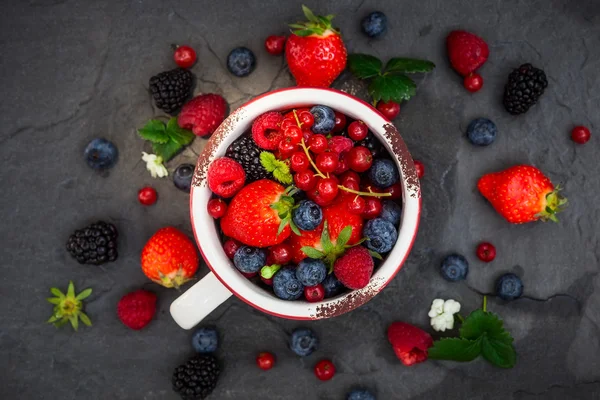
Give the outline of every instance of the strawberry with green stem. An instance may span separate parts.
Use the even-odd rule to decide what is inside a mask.
[[[91,288],[85,289],[76,295],[74,285],[72,281],[70,281],[68,286],[67,293],[65,294],[57,288],[53,287],[50,290],[55,297],[46,298],[48,302],[54,305],[53,313],[47,322],[53,324],[57,327],[61,327],[69,321],[76,332],[78,330],[79,320],[88,327],[92,325],[90,318],[83,312],[83,300],[90,296],[92,292]]]

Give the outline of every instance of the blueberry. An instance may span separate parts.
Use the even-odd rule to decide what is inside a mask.
[[[216,351],[218,346],[218,335],[217,331],[213,328],[207,327],[199,327],[194,333],[192,337],[192,345],[196,352],[201,353],[211,353]]]
[[[379,188],[386,188],[398,182],[399,178],[399,174],[394,162],[388,159],[375,159],[372,164],[372,165],[368,171],[368,176],[372,183]]]
[[[229,71],[236,76],[241,77],[249,75],[254,69],[256,64],[256,60],[255,56],[251,50],[245,47],[237,47],[232,50],[229,54],[227,60],[227,66]]]
[[[86,147],[84,151],[84,156],[87,163],[92,169],[107,169],[111,168],[116,164],[118,157],[118,151],[115,145],[111,142],[102,138],[95,138]]]
[[[191,184],[194,173],[194,166],[191,164],[180,164],[176,169],[173,175],[173,182],[176,187],[181,190],[189,193],[191,188]]]
[[[325,298],[328,298],[336,296],[342,292],[344,288],[343,284],[341,283],[333,273],[329,273],[325,279],[322,283],[324,290],[325,294]]]
[[[300,328],[293,331],[290,340],[290,349],[296,354],[303,357],[311,354],[317,349],[319,342],[314,332],[309,329]]]
[[[495,124],[490,120],[486,118],[477,118],[470,122],[467,128],[467,134],[468,138],[473,145],[480,146],[487,146],[494,142],[497,132],[497,128]]]
[[[347,394],[347,400],[376,400],[376,399],[375,395],[370,392],[369,390],[363,389],[356,389]]]
[[[266,261],[266,253],[263,249],[246,246],[242,246],[235,252],[233,261],[236,268],[242,272],[247,273],[253,273],[257,272],[265,265]]]
[[[314,118],[314,124],[312,127],[312,132],[319,134],[326,134],[332,131],[335,125],[335,114],[333,110],[329,107],[322,105],[317,105],[312,107],[310,111]]]
[[[314,286],[322,282],[326,278],[327,274],[327,269],[323,261],[316,259],[306,258],[299,262],[296,271],[296,278],[305,286]]]
[[[379,11],[375,11],[364,17],[361,24],[363,32],[368,36],[372,38],[377,38],[381,36],[386,32],[387,28],[387,18],[385,14]]]
[[[293,221],[296,225],[299,228],[306,231],[311,231],[318,227],[322,221],[323,215],[321,207],[312,201],[308,200],[303,200],[298,203],[298,207],[293,210]]]
[[[518,298],[522,295],[523,291],[523,284],[520,278],[516,275],[512,273],[508,273],[499,277],[496,283],[495,287],[497,296],[504,300],[509,301]]]
[[[394,226],[398,226],[400,220],[402,208],[399,204],[391,200],[383,200],[382,203],[382,210],[379,217],[392,223]]]
[[[441,265],[441,273],[444,278],[449,281],[457,281],[466,279],[469,270],[469,266],[468,262],[464,256],[457,254],[453,254],[446,257],[443,261]]]
[[[300,281],[296,278],[296,274],[294,270],[290,268],[283,268],[278,271],[273,278],[273,289],[276,296],[284,300],[295,300],[301,297],[303,293],[304,287]]]
[[[368,221],[363,228],[363,235],[369,239],[365,243],[367,248],[368,248],[379,253],[385,253],[391,250],[397,239],[397,233],[396,229],[392,223],[382,218],[376,218]]]

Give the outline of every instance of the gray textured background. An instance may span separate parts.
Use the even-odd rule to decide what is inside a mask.
[[[385,291],[361,309],[334,319],[305,324],[268,317],[233,298],[216,310],[207,321],[217,325],[223,337],[219,355],[226,367],[213,399],[340,399],[356,383],[376,389],[379,399],[596,399],[600,397],[600,306],[599,175],[600,3],[596,1],[495,1],[425,0],[417,1],[306,1],[317,13],[335,13],[350,52],[368,52],[384,58],[401,55],[428,58],[439,67],[420,82],[417,96],[404,105],[396,123],[414,156],[425,163],[427,170],[423,185],[423,218],[415,247],[403,269]],[[170,387],[172,369],[191,354],[190,333],[177,328],[167,311],[177,292],[148,284],[139,267],[139,252],[153,231],[170,223],[190,233],[187,195],[175,189],[170,180],[152,181],[139,158],[145,144],[134,131],[160,112],[154,108],[148,94],[148,77],[173,67],[169,43],[189,43],[199,52],[199,61],[193,70],[198,79],[197,92],[220,92],[233,109],[259,93],[293,84],[280,58],[267,55],[262,42],[268,34],[286,32],[285,24],[301,17],[300,2],[166,1],[154,0],[129,2],[37,0],[33,1],[4,1],[0,15],[1,161],[0,233],[2,240],[0,291],[0,399],[177,399]],[[515,338],[519,361],[513,370],[499,370],[482,361],[465,364],[431,361],[408,369],[399,364],[385,338],[386,326],[397,319],[428,327],[427,309],[436,296],[459,300],[466,312],[478,307],[500,273],[516,270],[525,282],[525,297],[508,305],[491,299],[490,308],[501,315]],[[474,188],[478,176],[517,163],[533,163],[563,185],[571,203],[558,224],[511,226],[494,213]],[[121,234],[119,261],[101,268],[77,265],[63,247],[70,232],[100,217],[116,224]],[[481,92],[470,96],[447,62],[444,38],[455,27],[477,32],[490,44],[490,59],[480,71],[486,82]],[[512,117],[501,108],[501,92],[509,71],[524,61],[545,69],[551,84],[538,105],[524,116]],[[86,308],[95,326],[76,333],[44,324],[52,309],[45,301],[50,286],[65,287],[71,278],[80,289],[90,286],[95,290]],[[154,321],[140,333],[127,330],[116,317],[116,303],[124,293],[143,286],[159,293],[159,311]],[[86,166],[81,154],[89,139],[99,136],[112,140],[120,150],[119,164],[107,174],[99,175]],[[286,350],[286,334],[299,325],[309,325],[321,336],[321,350],[304,360]],[[256,71],[248,78],[233,78],[223,67],[228,50],[240,44],[252,48],[259,59]],[[490,148],[474,149],[465,139],[464,130],[471,118],[486,116],[498,123],[499,137]],[[472,268],[466,283],[448,284],[437,272],[440,259],[451,250],[467,254]],[[389,16],[389,31],[383,40],[370,41],[359,32],[360,17],[378,8]],[[320,357],[331,357],[340,371],[331,382],[321,383],[313,376],[312,367]],[[473,253],[480,240],[489,240],[497,246],[498,258],[488,266],[477,261]],[[253,365],[256,352],[269,349],[278,355],[277,368],[264,374]],[[586,146],[576,146],[568,139],[572,125],[585,123],[596,135]],[[159,203],[148,209],[137,204],[136,191],[150,182],[159,192]],[[171,170],[183,162],[193,162],[204,141],[197,139],[192,148],[168,164]]]

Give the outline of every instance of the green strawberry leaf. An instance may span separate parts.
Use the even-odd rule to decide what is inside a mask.
[[[504,329],[502,320],[496,314],[479,309],[472,312],[464,321],[459,331],[461,337],[472,340],[476,339],[485,335],[491,340],[502,342],[509,345],[513,344],[513,337]]]
[[[404,75],[382,75],[374,78],[369,85],[368,90],[374,101],[389,101],[391,100],[399,104],[403,100],[407,100],[411,97],[416,94],[416,84],[411,79]]]
[[[79,293],[76,297],[76,300],[83,300],[90,296],[92,292],[92,288],[88,288]]]
[[[308,20],[308,21],[318,23],[321,21],[318,18],[307,6],[303,5],[302,4],[302,9],[305,16]]]
[[[294,220],[290,218],[289,223],[291,229],[293,233],[297,235],[297,236],[301,236],[301,232],[300,231],[296,225],[293,221]]]
[[[163,144],[159,143],[152,143],[153,152],[159,156],[163,158],[163,162],[167,162],[183,149],[183,146],[173,140],[169,140],[168,142]]]
[[[377,58],[373,56],[365,54],[350,54],[347,58],[348,66],[353,75],[360,79],[364,79],[373,77],[377,76],[381,74],[382,62]]]
[[[316,259],[320,259],[324,257],[325,255],[324,253],[312,247],[308,246],[302,246],[301,250],[307,257]]]
[[[414,59],[406,58],[391,58],[387,63],[385,69],[385,73],[424,73],[432,71],[435,67],[435,63],[425,60]]]
[[[314,34],[314,31],[306,29],[302,29],[304,30],[297,30],[293,32],[296,35],[302,37],[310,36],[310,35]]]
[[[327,254],[331,253],[334,249],[334,246],[331,241],[328,227],[327,222],[328,221],[325,221],[320,241],[324,253]]]
[[[480,355],[481,351],[481,339],[471,340],[460,338],[445,338],[434,342],[433,346],[428,349],[428,357],[432,359],[445,360],[450,360],[463,362],[472,361]]]
[[[179,126],[177,122],[177,117],[173,117],[168,121],[167,125],[166,132],[170,139],[181,145],[185,146],[189,144],[194,140],[195,136],[191,131],[181,128]]]
[[[89,327],[92,326],[91,320],[89,318],[85,313],[81,312],[80,311],[79,317],[84,324]]]
[[[56,297],[51,297],[53,298],[47,298],[47,301],[52,304],[57,305],[61,302],[61,299]]]
[[[515,366],[517,357],[516,352],[512,344],[509,344],[505,342],[496,340],[489,338],[487,334],[484,334],[481,338],[481,348],[482,356],[493,365],[502,368],[512,368]]]
[[[349,225],[345,227],[344,227],[340,233],[339,234],[336,241],[336,247],[338,247],[343,248],[348,242],[351,236],[352,232],[352,227],[353,226]]]
[[[137,130],[140,137],[151,142],[164,144],[169,141],[169,137],[166,132],[165,124],[159,120],[151,120],[142,128]]]
[[[50,289],[51,293],[58,297],[58,298],[63,299],[65,298],[65,296],[60,289],[53,287],[51,288]]]
[[[74,298],[75,296],[75,290],[74,285],[72,281],[70,281],[68,286],[67,295],[68,298]]]
[[[74,330],[77,331],[78,329],[79,323],[77,315],[70,315],[68,318]]]

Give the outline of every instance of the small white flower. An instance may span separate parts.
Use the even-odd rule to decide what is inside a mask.
[[[163,158],[154,154],[149,154],[142,151],[142,159],[146,164],[146,168],[151,174],[153,178],[157,177],[162,178],[168,176],[168,172],[163,163]]]
[[[428,315],[431,319],[431,324],[434,330],[443,332],[448,329],[453,329],[454,323],[454,315],[460,311],[461,306],[459,302],[451,299],[445,301],[442,299],[435,299],[432,303],[432,305]]]

